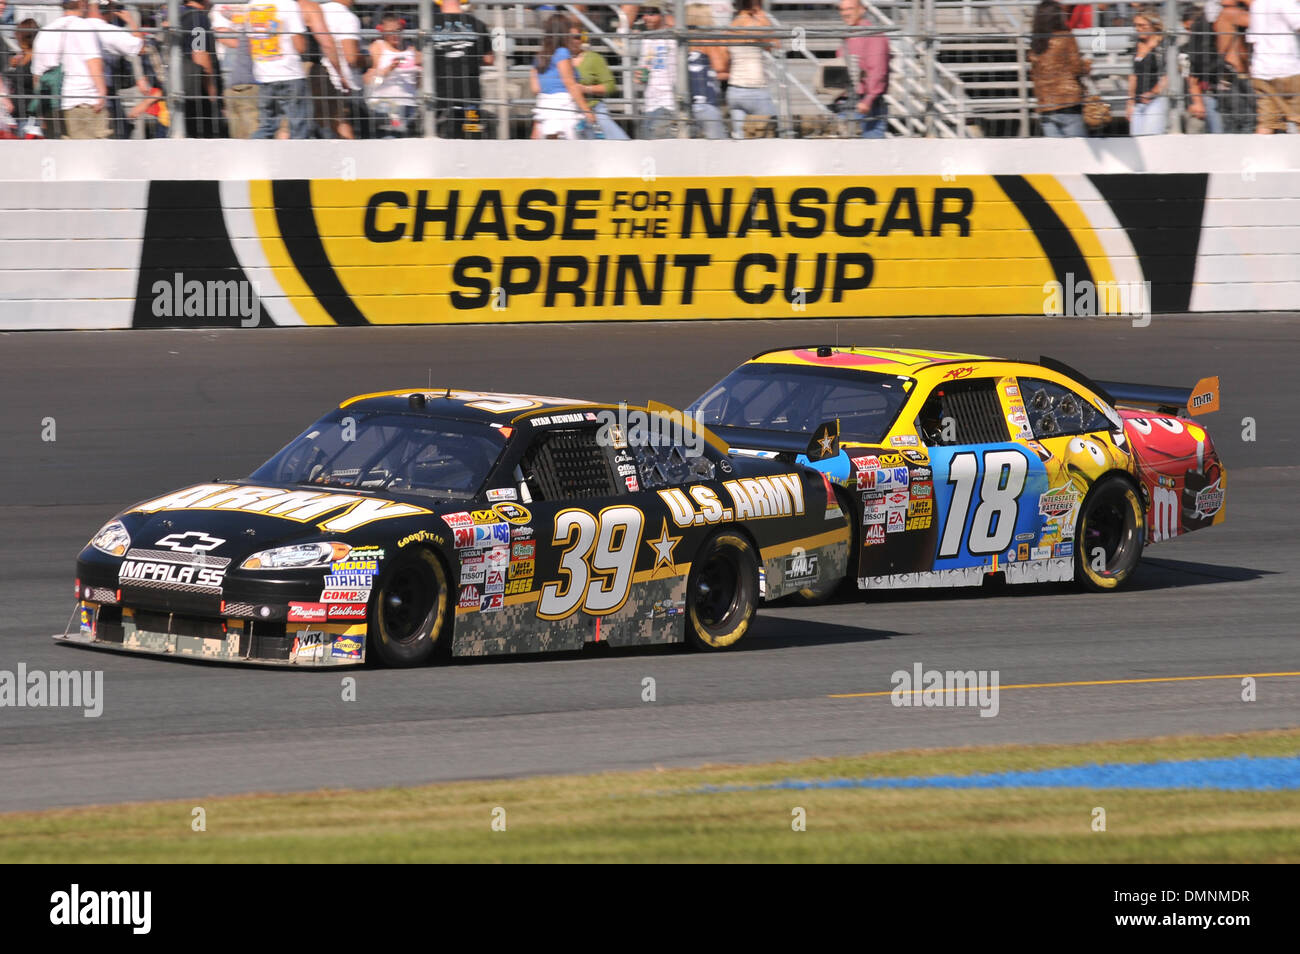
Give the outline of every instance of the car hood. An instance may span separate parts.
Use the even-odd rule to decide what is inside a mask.
[[[407,522],[465,506],[461,501],[450,507],[442,503],[425,506],[407,500],[363,492],[239,481],[227,481],[195,485],[138,503],[118,516],[130,535],[132,549],[161,549],[176,553],[240,559],[273,546],[321,540],[337,540],[351,543],[374,535],[373,530],[393,521]]]

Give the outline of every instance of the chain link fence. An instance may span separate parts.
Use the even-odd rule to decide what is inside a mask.
[[[1205,4],[1035,4],[997,0],[828,0],[763,7],[759,1],[557,5],[536,0],[391,3],[363,0],[317,4],[285,0],[240,4],[168,1],[75,7],[44,0],[0,0],[0,134],[10,138],[406,138],[527,139],[1003,137],[1294,131],[1300,118],[1300,75],[1286,74],[1288,55],[1300,63],[1300,38],[1269,20],[1252,25],[1244,0],[1212,0]]]

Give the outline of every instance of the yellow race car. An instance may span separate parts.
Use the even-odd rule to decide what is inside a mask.
[[[1145,545],[1221,522],[1225,517],[1226,474],[1207,432],[1190,417],[1219,409],[1218,379],[1206,378],[1190,389],[1096,382],[1050,357],[1034,363],[939,351],[823,346],[771,350],[754,356],[701,396],[688,410],[736,452],[781,457],[819,469],[833,482],[853,526],[856,567],[849,570],[861,589],[976,585],[997,572],[1009,583],[1077,580],[1090,589],[1111,590],[1132,578]],[[802,594],[812,600],[830,592],[808,588]]]

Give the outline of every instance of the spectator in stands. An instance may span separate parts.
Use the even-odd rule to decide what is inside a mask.
[[[249,15],[247,4],[224,3],[213,7],[212,14],[214,32],[220,45],[220,60],[223,74],[224,110],[229,137],[239,139],[251,139],[259,124],[258,109],[258,93],[250,47],[250,34],[244,28]],[[229,23],[234,29],[234,33],[216,29],[218,23]]]
[[[341,73],[336,46],[328,32],[319,5],[312,0],[263,0],[246,6],[242,26],[237,26],[226,16],[213,16],[213,27],[223,43],[235,48],[240,33],[248,34],[254,77],[258,85],[259,124],[251,138],[280,138],[282,121],[287,121],[288,138],[308,139],[312,132],[310,93],[302,56],[307,50],[307,34],[315,39],[322,53],[335,67],[336,74]]]
[[[36,19],[26,18],[17,24],[14,37],[18,50],[9,59],[5,77],[13,104],[13,116],[20,124],[27,125],[34,123],[39,127],[32,73],[33,44],[40,29]]]
[[[58,101],[58,136],[69,139],[105,139],[111,136],[107,110],[107,86],[102,52],[92,25],[85,20],[86,4],[83,0],[63,0],[64,14],[41,29],[34,43],[32,74],[39,83],[41,97]],[[43,79],[48,71],[50,78]]]
[[[378,121],[377,135],[381,138],[407,137],[415,132],[417,117],[417,98],[422,60],[421,53],[406,41],[404,34],[404,20],[395,13],[386,13],[379,23],[379,37],[370,45],[371,68],[365,77],[370,91],[367,100]]]
[[[843,98],[837,102],[840,115],[860,137],[875,139],[884,138],[887,130],[887,107],[884,97],[888,87],[890,71],[890,53],[888,37],[881,35],[848,36],[840,50],[840,56],[844,59],[850,78],[849,89]],[[850,28],[871,26],[860,0],[840,0],[839,11],[842,21]]]
[[[4,75],[0,72],[0,139],[18,139],[18,122],[15,114],[16,104],[9,94],[9,86]]]
[[[586,35],[577,24],[570,24],[570,51],[573,56],[578,86],[592,108],[597,124],[588,131],[592,137],[610,140],[628,140],[628,135],[611,116],[604,99],[617,96],[619,88],[613,73],[603,55],[591,49]]]
[[[1139,136],[1163,134],[1167,131],[1168,113],[1167,80],[1163,47],[1164,41],[1163,23],[1152,9],[1143,7],[1133,18],[1138,37],[1133,62],[1133,70],[1128,81],[1128,97],[1126,112],[1130,125],[1130,135]]]
[[[1300,34],[1300,0],[1250,0],[1247,40],[1252,44],[1250,73],[1256,97],[1256,132],[1261,134],[1286,133],[1289,125],[1300,126]]]
[[[1091,71],[1091,62],[1081,56],[1075,36],[1068,28],[1064,7],[1056,0],[1043,0],[1035,8],[1031,29],[1032,33],[1029,53],[1030,71],[1042,132],[1045,137],[1087,137],[1088,130],[1083,118],[1084,93],[1080,79]]]
[[[311,66],[310,84],[318,118],[328,138],[355,139],[356,134],[354,125],[360,117],[362,85],[359,78],[361,28],[360,19],[351,11],[353,0],[326,0],[320,7],[326,30],[332,38],[338,51],[342,73],[323,55]]]
[[[692,117],[698,134],[708,139],[723,139],[728,136],[722,110],[721,81],[727,79],[729,66],[729,54],[726,47],[715,43],[692,42],[690,46],[687,65],[692,103]],[[713,11],[707,4],[693,3],[687,9],[687,28],[710,30],[715,28]]]
[[[221,120],[221,98],[220,75],[215,53],[217,44],[209,12],[210,0],[186,0],[181,10],[180,25],[184,46],[184,58],[182,62],[182,87],[184,98],[184,122],[187,138],[217,138],[224,135]]]
[[[1224,121],[1225,133],[1250,133],[1255,130],[1256,98],[1250,75],[1250,47],[1246,40],[1246,33],[1249,26],[1249,0],[1224,0],[1213,19],[1217,50],[1231,76],[1228,90],[1222,92],[1218,106]],[[1211,4],[1207,1],[1207,20]]]
[[[530,73],[530,85],[536,97],[534,112],[534,138],[551,139],[578,139],[578,126],[580,118],[594,128],[596,119],[578,83],[569,46],[570,34],[570,20],[565,14],[553,13],[545,21],[541,47]]]
[[[104,60],[106,81],[109,91],[109,106],[114,136],[125,139],[130,134],[125,112],[149,91],[143,76],[140,55],[143,45],[143,35],[131,14],[104,0],[91,0],[87,10],[87,20],[94,25]]]
[[[8,0],[0,0],[0,77],[8,76],[9,70],[9,62],[12,57],[16,56],[21,52],[21,48],[16,38],[15,10],[9,5]],[[15,109],[18,104],[14,103]]]
[[[748,117],[755,116],[773,118],[777,112],[777,107],[767,88],[762,54],[764,50],[778,49],[779,44],[776,40],[746,40],[731,47],[730,77],[727,92],[727,102],[732,120],[732,137],[738,139],[745,138]],[[736,0],[737,12],[730,25],[735,31],[767,30],[772,28],[772,22],[762,8],[762,0]]]
[[[1183,3],[1180,12],[1187,39],[1183,49],[1187,57],[1187,111],[1192,120],[1200,120],[1204,125],[1204,133],[1223,134],[1223,119],[1218,110],[1217,96],[1220,84],[1226,81],[1226,69],[1216,47],[1215,33],[1203,10],[1191,3]],[[1188,132],[1201,131],[1191,128],[1190,122]]]
[[[433,61],[438,137],[459,139],[485,137],[485,126],[482,114],[481,69],[495,63],[490,35],[483,22],[462,9],[459,0],[442,0],[441,10],[433,12]]]
[[[1082,3],[1076,3],[1070,7],[1067,20],[1067,28],[1072,31],[1092,28],[1094,24],[1094,13],[1092,4]]]
[[[677,66],[677,50],[675,40],[667,36],[642,39],[640,57],[636,74],[637,82],[645,86],[643,106],[645,124],[641,138],[666,138],[672,135],[677,107],[675,93]],[[672,17],[666,13],[666,3],[661,0],[649,0],[641,6],[642,21],[647,31],[660,31],[674,26]]]

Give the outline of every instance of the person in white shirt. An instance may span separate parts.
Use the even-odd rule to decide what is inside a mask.
[[[415,131],[420,72],[423,64],[421,52],[406,40],[402,18],[397,13],[387,13],[378,24],[379,37],[370,45],[371,68],[366,75],[366,81],[370,88],[368,99],[376,116],[378,138],[390,138],[410,135]]]
[[[237,47],[241,31],[248,33],[254,75],[258,88],[259,125],[251,138],[277,138],[282,119],[287,120],[289,139],[308,139],[312,131],[312,117],[306,71],[302,55],[307,50],[306,35],[309,29],[320,46],[323,56],[334,65],[336,74],[341,74],[336,45],[328,33],[319,5],[311,0],[263,0],[246,5],[246,14],[239,23],[217,11],[212,16],[213,29],[222,44]]]
[[[1267,134],[1288,132],[1288,122],[1300,128],[1300,8],[1300,0],[1251,0],[1247,41],[1252,45],[1251,66],[1252,85],[1257,95],[1256,133]]]
[[[126,110],[150,91],[144,76],[140,56],[143,45],[143,34],[107,21],[104,16],[112,0],[91,0],[87,9],[87,21],[94,24],[105,62],[106,83],[110,94],[109,107],[116,137],[124,139],[127,135]],[[135,22],[129,11],[121,10],[120,14],[131,24]]]
[[[345,139],[356,139],[353,123],[359,118],[359,97],[361,86],[357,71],[360,64],[361,23],[351,8],[353,0],[330,0],[319,5],[326,28],[338,48],[342,75],[337,72],[333,64],[323,56],[311,68],[311,85],[313,98],[316,104],[318,117],[334,136]]]
[[[645,86],[643,107],[646,125],[642,138],[669,138],[673,133],[673,121],[677,111],[675,89],[677,74],[677,45],[673,37],[652,37],[641,40],[641,53],[635,80]],[[646,31],[658,31],[673,28],[673,18],[665,12],[666,6],[665,0],[647,0],[640,8]]]
[[[107,88],[100,45],[92,22],[85,21],[86,5],[84,0],[66,0],[63,4],[65,15],[56,19],[40,30],[33,48],[32,74],[38,80],[48,71],[57,67],[61,68],[60,110],[63,126],[61,137],[68,139],[104,139],[110,136],[107,111]]]

